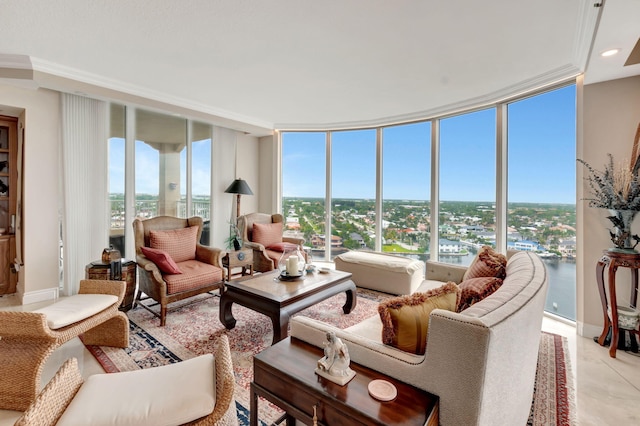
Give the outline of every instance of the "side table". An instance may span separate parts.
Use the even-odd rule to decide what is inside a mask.
[[[235,251],[229,251],[222,259],[223,268],[227,269],[226,278],[223,276],[223,281],[231,281],[232,268],[242,268],[242,276],[249,275],[253,275],[253,249],[242,249]],[[223,270],[223,275],[224,275],[224,269]]]
[[[606,250],[598,262],[596,268],[596,277],[603,310],[604,324],[603,330],[597,341],[601,346],[605,346],[609,333],[611,337],[609,351],[610,357],[615,358],[619,337],[619,330],[616,288],[616,272],[619,267],[625,267],[630,269],[631,275],[631,285],[630,304],[633,309],[637,306],[638,284],[638,270],[640,267],[640,253],[611,250]],[[608,265],[608,277],[607,281],[609,297],[609,302],[607,299],[607,293],[604,278],[604,270]],[[632,333],[639,334],[638,330],[627,330]]]
[[[341,386],[315,374],[318,360],[324,355],[321,349],[294,338],[288,337],[254,356],[254,377],[250,387],[250,426],[258,425],[258,397],[262,397],[286,411],[284,417],[287,425],[293,425],[297,419],[308,425],[314,424],[314,412],[319,425],[376,425],[437,426],[439,422],[439,398],[436,396],[353,362],[349,365],[357,374],[347,385]],[[398,394],[394,400],[386,402],[378,401],[368,394],[368,384],[374,379],[382,379],[390,382],[396,387]]]
[[[137,263],[131,260],[121,259],[121,271],[118,277],[118,268],[112,268],[112,263],[105,263],[100,260],[94,261],[87,265],[85,269],[85,275],[87,279],[110,280],[121,280],[126,282],[126,291],[120,310],[126,312],[132,308],[136,287],[136,275]]]

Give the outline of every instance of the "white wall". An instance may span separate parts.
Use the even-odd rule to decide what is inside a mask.
[[[582,158],[598,170],[602,170],[608,160],[607,153],[613,154],[615,161],[629,161],[635,133],[640,121],[640,76],[627,78],[584,86],[583,93],[581,122],[582,144],[578,151],[578,158]],[[577,310],[578,334],[590,337],[599,335],[603,325],[603,314],[596,284],[595,267],[604,250],[613,246],[608,233],[611,224],[604,209],[590,208],[581,198],[588,195],[588,186],[583,180],[583,167],[578,163],[577,168],[577,220],[578,250],[577,267],[578,271]],[[617,294],[628,301],[630,290],[629,268],[620,268],[616,277],[616,283],[619,290]],[[633,233],[640,235],[640,220],[635,220],[632,229]]]
[[[24,145],[23,192],[23,261],[24,265],[19,274],[18,295],[28,303],[48,299],[56,295],[59,282],[58,262],[59,252],[59,229],[58,220],[59,190],[58,186],[60,134],[60,102],[58,93],[43,89],[33,90],[0,84],[0,102],[4,105],[24,109],[25,131]]]

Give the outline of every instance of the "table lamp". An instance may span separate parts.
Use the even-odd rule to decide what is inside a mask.
[[[240,196],[244,194],[245,195],[253,195],[253,193],[248,185],[246,181],[245,181],[240,178],[236,178],[231,184],[224,192],[227,193],[237,194],[237,211],[236,218],[240,216]]]

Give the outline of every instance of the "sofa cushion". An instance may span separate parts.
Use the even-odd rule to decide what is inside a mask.
[[[460,301],[457,308],[457,312],[460,312],[478,302],[482,300],[486,297],[492,294],[502,285],[503,281],[501,278],[493,277],[479,277],[466,280],[459,284],[461,292],[460,297]]]
[[[281,222],[266,224],[253,223],[252,242],[256,243],[261,244],[266,247],[282,242],[283,225]]]
[[[383,327],[382,342],[407,352],[418,354],[424,354],[426,349],[429,321],[429,316],[434,309],[443,309],[455,312],[460,296],[460,290],[457,284],[449,282],[443,286],[424,293],[415,293],[410,296],[404,296],[393,298],[381,303],[378,308]]]
[[[78,425],[151,425],[155,426],[183,424],[207,415],[213,411],[216,399],[214,379],[215,375],[215,361],[211,353],[177,363],[159,367],[109,374],[96,374],[91,376],[84,382],[58,422],[57,426]]]
[[[474,278],[481,277],[495,277],[504,279],[506,272],[506,268],[507,260],[505,256],[497,252],[491,246],[483,246],[468,268],[463,277],[463,281]]]
[[[168,294],[172,294],[193,289],[218,282],[222,281],[223,278],[222,269],[216,266],[205,263],[195,260],[188,260],[177,264],[182,274],[168,275],[162,276],[167,285],[167,290]]]
[[[115,295],[101,294],[78,294],[62,299],[46,307],[35,310],[34,312],[45,314],[48,326],[53,330],[61,328],[88,318],[115,304],[119,298]]]
[[[155,263],[162,273],[171,274],[181,274],[182,272],[179,268],[175,262],[168,253],[162,250],[149,247],[142,246],[141,249],[142,253],[150,260]]]
[[[150,247],[162,250],[168,253],[175,262],[178,263],[196,258],[196,252],[198,225],[185,228],[161,231],[150,231],[149,234]]]

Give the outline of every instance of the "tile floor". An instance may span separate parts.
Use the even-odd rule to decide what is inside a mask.
[[[575,327],[550,317],[545,317],[542,328],[543,330],[567,336],[571,353],[571,363],[576,391],[577,415],[578,424],[588,426],[617,425],[615,426],[640,425],[640,355],[618,351],[616,358],[610,358],[606,347],[601,347],[590,338],[577,336]],[[48,382],[60,365],[69,357],[77,357],[84,377],[104,371],[93,357],[77,338],[68,342],[53,353],[45,366],[42,379],[44,383]],[[0,309],[11,309],[30,310],[40,308],[42,304],[19,306],[14,296],[0,297]],[[0,410],[0,426],[13,425],[20,413],[14,411]]]

